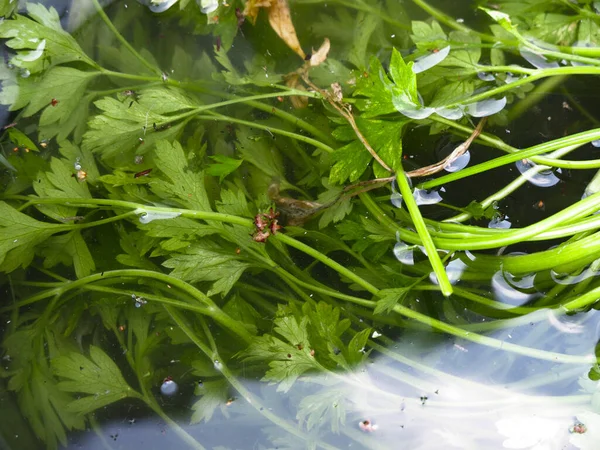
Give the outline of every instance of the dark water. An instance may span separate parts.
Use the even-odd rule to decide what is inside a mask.
[[[434,289],[413,292],[406,300],[407,307],[471,333],[487,337],[486,345],[441,333],[434,328],[392,316],[374,325],[365,363],[352,371],[302,376],[287,393],[261,380],[262,374],[233,355],[224,362],[234,369],[241,387],[226,387],[210,420],[190,424],[194,404],[206,387],[222,379],[220,364],[202,356],[194,346],[174,350],[163,340],[153,358],[161,363],[160,374],[146,374],[154,380],[152,394],[160,408],[204,448],[258,449],[267,448],[479,449],[510,448],[545,449],[600,448],[570,444],[569,428],[598,408],[599,388],[587,375],[595,360],[600,332],[599,315],[595,309],[571,315],[560,309],[541,308],[528,314],[497,313],[499,320],[485,314],[490,309],[459,297],[445,298]],[[152,449],[185,448],[189,444],[171,424],[135,399],[127,399],[94,411],[94,421],[83,430],[68,433],[66,449]],[[595,113],[597,92],[587,92],[579,79],[564,84],[569,96],[562,91],[553,92],[513,122],[493,125],[488,130],[519,149],[592,127],[577,110],[563,105],[574,102]],[[153,29],[146,47],[173,78],[185,70],[186,61],[173,63],[173,44],[179,45],[194,60],[212,49],[212,37],[197,36],[176,21],[172,12],[155,15],[134,1],[106,3],[106,11],[127,38],[134,38],[137,27]],[[550,271],[514,275],[500,267],[486,272],[478,267],[479,257],[466,255],[454,267],[457,287],[509,306],[526,306],[545,298],[560,281],[571,291],[579,280],[564,281]],[[527,183],[497,205],[514,227],[523,227],[549,216],[579,200],[594,171],[576,172],[562,169],[554,186],[546,188]],[[329,17],[332,47],[341,46],[353,30],[336,28],[334,20],[344,14],[354,17],[357,11],[334,5],[291,3],[300,37],[316,47],[326,33]],[[23,419],[16,399],[4,381],[0,389],[2,448],[19,449],[47,448],[33,434],[29,424]],[[63,26],[80,39],[91,56],[103,57],[104,52],[93,6],[85,2],[69,4],[45,1],[59,10]],[[443,202],[464,207],[474,196],[481,200],[519,175],[515,164],[444,187]],[[426,127],[414,127],[402,140],[409,169],[431,164],[460,141],[448,133],[431,137]],[[259,39],[265,23],[255,29],[245,24],[230,54],[240,68],[242,57],[267,51],[281,55],[278,65],[290,67],[292,58],[284,45]],[[88,235],[98,266],[109,268],[118,252],[99,230]],[[447,14],[476,26],[484,20],[469,1],[436,2]],[[120,365],[127,380],[135,380],[115,339],[103,341],[103,349]],[[372,311],[339,301],[343,313],[371,327]],[[471,149],[471,166],[502,154],[498,151],[475,144]],[[560,243],[554,240],[509,247],[502,252],[536,252]],[[10,278],[0,278],[3,306],[14,302]],[[160,394],[161,380],[171,376],[180,389],[174,396]],[[572,159],[593,159],[597,149],[589,145],[568,156]],[[447,211],[435,205],[421,208],[429,218],[447,218]],[[414,5],[404,5],[410,18],[424,20],[429,16]],[[219,344],[227,348],[235,336],[214,334]],[[38,281],[33,271],[21,273],[19,281]],[[310,264],[310,258],[292,253],[300,267]],[[386,60],[392,48],[381,47],[377,55]],[[405,55],[414,50],[400,41],[397,46]],[[149,314],[160,314],[145,303],[140,310]],[[325,281],[332,274],[324,267],[318,278]],[[268,332],[272,317],[259,317]],[[244,275],[241,281],[251,285],[253,275]],[[5,354],[6,371],[10,369],[11,355]],[[98,316],[89,319],[91,328],[98,325]],[[204,366],[192,368],[189,361],[201,361]],[[390,242],[385,254],[391,255],[395,242]],[[316,115],[308,111],[305,119],[311,121]],[[591,421],[588,432],[598,435]],[[5,315],[7,332],[12,316]],[[475,223],[486,228],[487,218]],[[597,272],[590,269],[593,286]]]

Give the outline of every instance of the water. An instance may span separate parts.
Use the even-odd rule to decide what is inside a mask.
[[[455,294],[445,299],[395,181],[369,193],[379,211],[323,178],[333,163],[328,151],[356,138],[354,130],[339,131],[326,119],[336,111],[317,99],[303,110],[278,87],[302,62],[269,28],[266,11],[259,12],[256,28],[242,18],[243,4],[206,0],[189,3],[185,14],[178,13],[181,2],[160,2],[105,2],[106,12],[126,39],[158,73],[153,73],[109,32],[90,5],[65,3],[57,7],[62,25],[73,32],[85,52],[108,69],[156,78],[149,90],[144,79],[96,77],[68,90],[81,105],[74,118],[103,117],[88,125],[104,134],[90,135],[87,122],[51,121],[71,97],[37,99],[44,111],[6,117],[30,142],[14,133],[3,141],[0,162],[7,195],[36,195],[70,200],[60,203],[25,205],[20,197],[9,198],[37,222],[28,222],[12,207],[1,212],[16,224],[1,229],[0,249],[16,247],[0,264],[3,334],[0,448],[196,448],[536,448],[593,449],[599,388],[594,367],[600,324],[594,301],[597,295],[597,249],[592,236],[583,242],[585,259],[531,272],[526,259],[542,251],[546,262],[564,258],[563,238],[485,247],[498,233],[523,229],[580,200],[593,171],[538,171],[539,165],[528,159],[434,189],[411,187],[432,236]],[[339,81],[342,95],[350,96],[351,65],[360,67],[374,54],[387,66],[392,44],[407,58],[414,48],[401,24],[428,18],[416,6],[387,1],[393,13],[361,12],[331,2],[326,5],[290,1],[303,52],[331,38],[330,60],[311,71],[311,79],[324,89]],[[573,78],[560,92],[527,109],[524,119],[507,120],[515,98],[502,95],[448,109],[437,104],[426,77],[448,68],[451,46],[415,52],[421,102],[409,104],[409,117],[418,119],[438,115],[473,129],[479,117],[490,117],[485,129],[519,149],[592,128],[583,112],[563,107],[565,101],[597,112],[593,92]],[[426,126],[407,123],[402,133],[403,165],[406,171],[438,162],[467,138],[463,135],[431,134]],[[482,247],[471,251],[445,249],[443,238],[457,245],[468,238],[452,216],[465,213],[471,200],[482,201],[522,175],[522,186],[463,224],[477,227]],[[460,171],[502,154],[496,149],[477,144],[433,178]],[[32,68],[15,68],[13,78],[37,79],[36,64],[51,43],[46,38],[20,58]],[[431,2],[457,21],[479,27],[480,16],[463,3]],[[368,137],[380,147],[398,145],[398,130],[382,128]],[[281,90],[279,97],[202,109],[206,105]],[[513,62],[540,68],[559,65],[529,51]],[[25,231],[44,222],[62,229],[28,242]],[[277,202],[287,217],[277,216],[266,193],[275,180],[283,190]],[[598,138],[568,158],[594,160]],[[496,85],[493,73],[474,71],[482,90]],[[158,138],[182,142],[155,150]],[[354,33],[373,38],[368,45],[354,40]],[[236,38],[221,23],[236,24]],[[78,60],[67,67],[80,69],[86,64]],[[386,119],[401,117],[391,109]],[[17,313],[10,306],[24,301]],[[287,87],[301,87],[299,78]]]

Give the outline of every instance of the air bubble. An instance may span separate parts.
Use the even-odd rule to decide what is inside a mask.
[[[35,61],[43,56],[44,51],[46,43],[46,41],[44,38],[38,45],[36,49],[25,53],[20,54],[17,58],[18,60],[26,62],[31,62]]]
[[[161,394],[165,396],[172,396],[178,393],[179,388],[176,382],[174,381],[169,377],[167,377],[163,382],[160,388]]]
[[[485,81],[493,81],[495,80],[495,76],[489,73],[483,72],[478,72],[477,75],[480,80]]]
[[[453,173],[461,170],[465,168],[469,164],[470,160],[470,152],[467,150],[466,152],[454,159],[449,162],[444,168],[445,171]]]
[[[446,273],[448,277],[449,282],[453,285],[457,283],[468,266],[464,262],[459,259],[456,259],[449,262],[445,268]],[[437,275],[432,271],[429,276],[431,282],[435,284],[439,285]]]
[[[439,190],[425,190],[416,188],[413,193],[413,196],[418,206],[419,205],[430,205],[439,203],[443,200],[439,192],[443,192],[445,191],[444,187]]]
[[[539,187],[551,187],[557,184],[560,180],[554,173],[552,170],[546,170],[540,171],[539,166],[527,159],[523,159],[516,162],[515,164],[520,173],[532,184]],[[556,172],[561,174],[561,170],[559,167]]]
[[[139,3],[149,8],[151,12],[156,13],[161,13],[167,10],[176,3],[179,1],[177,0],[138,0]]]
[[[507,229],[511,228],[511,222],[507,220],[508,218],[507,216],[499,215],[495,217],[488,223],[488,228],[495,229]]]
[[[205,14],[209,14],[213,12],[218,8],[219,4],[218,0],[197,0],[197,2],[200,8],[201,13]]]
[[[525,304],[537,298],[541,295],[535,290],[534,285],[535,274],[527,275],[520,277],[511,274],[505,271],[498,271],[493,275],[491,283],[495,298],[504,303],[517,306]],[[516,253],[511,256],[517,256]]]
[[[391,184],[392,189],[392,193],[390,198],[391,204],[397,208],[402,208],[403,198],[402,193],[398,192],[397,183],[395,179],[394,179]]]
[[[438,51],[422,57],[416,59],[412,67],[413,72],[416,74],[423,72],[433,67],[443,61],[448,55],[451,47],[448,46]]]
[[[393,251],[394,255],[402,264],[409,265],[414,265],[414,250],[415,246],[410,246],[405,243],[399,240],[395,245]]]
[[[139,215],[139,221],[143,224],[147,224],[155,220],[163,220],[175,218],[181,215],[181,213],[177,212],[150,211],[146,211],[144,208],[139,208],[134,211],[134,213]]]
[[[507,101],[506,97],[497,100],[495,99],[489,99],[467,105],[466,105],[465,109],[468,114],[474,117],[485,117],[490,116],[497,113],[503,109],[506,105]]]

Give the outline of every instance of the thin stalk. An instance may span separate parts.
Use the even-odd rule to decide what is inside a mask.
[[[102,19],[110,30],[121,44],[130,51],[133,56],[137,59],[153,73],[156,73],[160,75],[160,70],[151,64],[137,52],[121,34],[116,28],[112,22],[108,17],[99,3],[98,0],[92,0],[93,3],[98,14]]]
[[[501,199],[505,198],[511,194],[526,183],[529,181],[525,174],[521,174],[520,176],[498,191],[480,202],[481,206],[485,209]],[[578,146],[569,146],[551,153],[549,156],[554,159],[559,158],[578,148]],[[446,222],[462,222],[472,217],[472,213],[463,213],[444,220]],[[526,172],[528,176],[532,176],[545,170],[546,166],[537,165]]]
[[[289,423],[262,405],[261,399],[252,394],[233,374],[229,369],[225,363],[219,356],[216,348],[211,348],[202,342],[179,313],[169,306],[165,306],[166,310],[175,322],[181,331],[185,333],[192,343],[194,343],[207,357],[213,361],[219,361],[219,365],[221,373],[231,386],[261,415],[282,429],[295,436],[309,443],[313,443],[328,450],[333,450],[337,448],[322,442],[314,442],[310,437],[305,435],[301,430],[294,425]],[[211,330],[206,330],[207,335]]]
[[[473,96],[464,101],[453,103],[446,106],[449,108],[458,107],[466,103],[474,103],[510,91],[515,88],[532,82],[541,79],[553,76],[578,75],[600,75],[600,67],[584,66],[577,66],[575,67],[564,67],[544,69],[538,69],[529,76],[516,80],[512,82],[489,90]],[[594,61],[594,64],[600,64],[598,61]]]
[[[557,87],[567,82],[568,76],[555,76],[557,77],[552,77],[545,80],[535,87],[533,91],[529,92],[527,96],[514,105],[509,111],[508,118],[509,123],[514,121],[527,111],[544,99],[546,95],[553,91]]]
[[[600,167],[600,160],[576,161],[554,159],[547,156],[540,156],[538,155],[527,158],[534,162],[534,163],[558,168],[575,169],[591,169]],[[475,142],[487,144],[492,147],[508,153],[518,153],[524,150],[510,146],[497,137],[486,133],[482,133]],[[453,128],[461,131],[468,136],[472,134],[472,129],[466,126],[460,124],[454,121],[449,120],[437,115],[434,115],[429,118],[436,122],[441,123]],[[550,150],[556,150],[562,146],[555,147]]]
[[[574,134],[569,136],[533,146],[513,154],[505,155],[477,165],[466,168],[458,172],[452,173],[418,185],[419,189],[429,189],[477,174],[515,162],[519,160],[525,159],[562,148],[579,145],[582,145],[595,140],[600,139],[600,129],[594,129],[583,132]]]
[[[249,121],[234,118],[209,111],[209,115],[202,115],[196,116],[197,119],[206,120],[212,120],[225,121],[229,123],[235,123],[247,126],[251,128],[261,129],[273,134],[277,134],[295,139],[299,141],[307,143],[328,153],[333,153],[335,149],[320,141],[299,134]]]
[[[212,300],[203,293],[191,285],[177,278],[158,272],[134,269],[108,271],[87,276],[71,282],[65,283],[62,286],[50,289],[42,293],[23,300],[12,306],[1,308],[0,312],[17,307],[21,307],[55,295],[61,295],[68,291],[84,286],[88,284],[113,278],[123,279],[124,278],[130,278],[134,279],[145,278],[156,280],[165,284],[179,289],[201,304],[206,306],[205,314],[212,318],[218,323],[235,334],[246,342],[250,342],[252,335],[242,326],[235,320],[222,311]]]

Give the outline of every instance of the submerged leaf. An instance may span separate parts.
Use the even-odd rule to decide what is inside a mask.
[[[34,250],[37,245],[43,242],[53,234],[65,229],[65,225],[51,224],[38,221],[16,210],[4,202],[0,202],[0,271],[6,272],[10,272],[20,267],[25,267],[30,264],[34,256]]]
[[[299,324],[294,316],[288,316],[275,319],[275,327],[274,331],[286,340],[283,340],[277,337],[270,335],[259,336],[254,339],[242,355],[245,361],[268,361],[269,369],[262,380],[280,384],[276,387],[278,391],[287,392],[292,386],[300,375],[310,370],[316,370],[322,368],[311,354],[311,349],[307,331],[308,317],[304,317]]]
[[[17,55],[12,58],[10,62],[17,67],[28,70],[32,73],[36,73],[45,69],[48,65],[52,66],[69,62],[83,62],[95,67],[96,65],[83,51],[74,38],[62,28],[59,15],[53,7],[47,8],[41,4],[35,3],[28,3],[27,8],[30,18],[17,14],[13,19],[0,21],[0,37],[8,40],[5,45],[18,51]]]
[[[123,377],[120,370],[113,360],[98,347],[90,346],[90,359],[79,353],[72,353],[67,356],[60,356],[52,360],[53,371],[58,377],[66,379],[58,383],[58,388],[63,391],[89,394],[73,401],[67,405],[68,410],[82,414],[86,414],[107,405],[128,397],[139,397],[138,393],[129,386]]]

